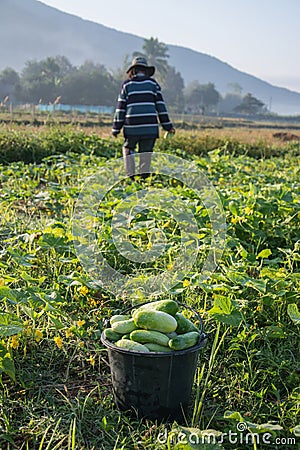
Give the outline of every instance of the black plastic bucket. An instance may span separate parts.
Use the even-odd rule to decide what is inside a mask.
[[[203,331],[203,323],[197,312],[184,304],[183,307],[192,310],[201,324],[199,342],[194,346],[184,350],[163,353],[159,352],[142,353],[119,348],[107,340],[102,332],[101,341],[107,347],[115,402],[119,410],[134,410],[140,418],[145,418],[161,420],[174,420],[181,421],[187,413],[190,401],[199,352],[206,344],[207,336]],[[125,312],[142,305],[137,306],[126,310]]]

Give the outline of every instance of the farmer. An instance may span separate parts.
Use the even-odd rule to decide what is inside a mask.
[[[134,58],[132,64],[127,70],[128,78],[122,85],[121,91],[119,95],[113,123],[112,135],[116,137],[120,132],[123,126],[123,131],[125,140],[123,146],[123,153],[125,169],[128,175],[133,179],[135,175],[135,166],[134,155],[137,144],[140,155],[140,162],[139,173],[143,179],[149,176],[151,161],[151,154],[156,140],[159,136],[159,132],[158,119],[164,130],[175,134],[175,130],[169,118],[165,103],[162,95],[160,86],[152,77],[155,71],[155,66],[148,66],[147,60],[143,57],[139,56]]]

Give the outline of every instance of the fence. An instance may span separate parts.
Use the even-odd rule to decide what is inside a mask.
[[[73,113],[71,112],[75,111],[79,112],[83,114],[89,113],[96,114],[113,114],[114,108],[113,106],[104,106],[82,105],[77,105],[55,104],[49,104],[47,105],[43,104],[39,104],[37,107],[38,111],[51,112],[59,111]]]
[[[75,105],[67,105],[58,103],[48,104],[19,104],[8,103],[0,104],[0,122],[7,123],[34,124],[39,125],[57,122],[65,124],[71,123],[86,126],[111,125],[114,111],[114,106]],[[284,126],[286,128],[300,128],[300,116],[287,117],[281,116],[262,116],[228,115],[224,116],[216,115],[207,115],[195,114],[184,112],[179,114],[170,110],[170,116],[176,128],[190,129],[199,128],[247,127],[259,127],[263,128],[268,127],[272,124],[272,128],[276,128]]]
[[[107,122],[111,123],[114,110],[114,107],[110,106],[78,105],[66,105],[57,103],[51,104],[27,104],[8,103],[0,105],[0,122],[7,123],[13,123],[27,124],[32,123],[37,125],[55,122],[68,123],[76,123],[89,126],[102,124]]]

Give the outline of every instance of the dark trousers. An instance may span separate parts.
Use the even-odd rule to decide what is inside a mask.
[[[126,139],[123,145],[123,154],[125,170],[128,176],[132,178],[136,175],[135,162],[135,150],[137,146],[140,155],[139,170],[139,174],[142,178],[146,178],[150,175],[151,157],[151,153],[153,149],[156,139],[146,139],[135,137],[126,138]]]

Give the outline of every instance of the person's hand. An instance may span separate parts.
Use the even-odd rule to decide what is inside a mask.
[[[119,132],[117,131],[113,131],[111,132],[112,136],[116,138],[118,136]]]
[[[174,136],[175,132],[175,128],[173,127],[172,126],[171,130],[166,131],[164,135],[165,140],[166,139],[171,138]]]

